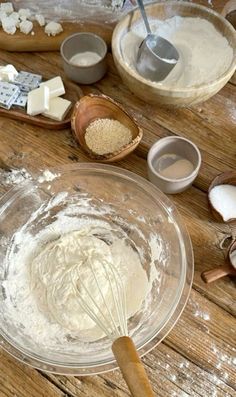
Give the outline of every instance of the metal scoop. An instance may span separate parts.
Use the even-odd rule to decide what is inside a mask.
[[[136,68],[140,75],[150,80],[155,81],[160,81],[164,79],[171,71],[178,61],[179,57],[179,54],[176,48],[167,40],[159,36],[152,34],[142,0],[137,0],[145,25],[147,32],[147,36],[142,42],[139,48],[138,53],[137,59]]]

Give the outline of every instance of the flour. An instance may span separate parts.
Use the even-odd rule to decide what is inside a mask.
[[[74,65],[81,66],[90,66],[95,64],[99,62],[102,58],[100,55],[95,52],[87,51],[86,52],[78,53],[74,55],[70,58],[70,63]]]
[[[201,18],[184,17],[176,16],[166,20],[150,20],[151,29],[152,33],[159,35],[168,40],[176,47],[179,53],[180,57],[177,64],[163,81],[155,84],[173,88],[181,88],[197,86],[214,81],[226,71],[230,65],[233,59],[233,50],[224,36],[218,32],[210,22]],[[137,74],[135,66],[137,57],[138,48],[146,34],[145,28],[142,22],[132,26],[130,31],[125,34],[121,41],[121,48],[123,57],[127,65]]]
[[[42,175],[39,176],[37,180],[40,183],[52,181],[61,175],[58,173],[52,173],[49,169],[48,171],[47,169],[43,171]]]
[[[13,169],[9,171],[5,171],[1,172],[0,176],[1,178],[1,182],[2,184],[7,186],[12,185],[17,185],[27,180],[31,180],[32,178],[31,174],[24,168],[19,168],[21,169]]]
[[[0,172],[0,179],[2,184],[6,186],[14,186],[22,183],[26,181],[33,180],[33,177],[29,171],[24,168],[19,168],[17,169],[12,169],[8,171],[4,171]],[[47,169],[46,169],[38,176],[37,181],[39,183],[47,182],[52,181],[61,175],[58,173],[54,173]]]

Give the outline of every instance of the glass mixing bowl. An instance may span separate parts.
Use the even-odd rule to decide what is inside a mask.
[[[142,305],[141,309],[128,320],[129,333],[136,345],[140,355],[147,353],[167,335],[179,317],[187,301],[191,287],[193,274],[193,255],[190,239],[179,213],[169,199],[153,185],[144,179],[132,173],[113,166],[86,163],[53,169],[55,179],[48,182],[29,181],[9,191],[0,201],[1,240],[0,257],[0,311],[1,317],[0,334],[0,343],[3,348],[18,359],[30,365],[43,370],[61,374],[84,375],[99,373],[114,369],[116,365],[111,349],[111,343],[107,337],[94,341],[82,338],[72,338],[69,331],[64,342],[47,343],[34,335],[35,326],[29,309],[24,312],[25,298],[18,282],[10,284],[10,299],[5,288],[15,258],[17,265],[17,271],[13,271],[13,275],[21,272],[24,267],[18,255],[29,255],[32,248],[29,239],[37,241],[40,237],[44,242],[51,238],[49,231],[57,229],[61,234],[73,230],[77,230],[80,224],[101,221],[111,226],[115,233],[122,233],[138,253],[143,267],[151,284],[150,290]],[[18,297],[18,301],[14,300],[14,294]]]

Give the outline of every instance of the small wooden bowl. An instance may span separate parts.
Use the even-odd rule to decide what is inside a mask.
[[[89,95],[82,97],[75,105],[71,121],[71,127],[76,139],[79,143],[84,151],[94,160],[106,163],[119,161],[132,152],[137,147],[141,140],[143,133],[141,128],[137,124],[134,118],[129,115],[123,108],[123,107],[112,99],[104,95],[89,94]],[[92,152],[88,147],[85,140],[85,135],[86,129],[90,123],[97,119],[105,118],[117,120],[132,131],[132,141],[127,145],[123,147],[118,151],[103,155],[98,155]]]
[[[221,215],[213,206],[210,200],[209,196],[210,192],[213,188],[213,187],[224,184],[235,185],[236,187],[236,171],[228,171],[230,172],[226,172],[219,175],[215,178],[214,179],[210,185],[208,191],[208,200],[211,211],[215,219],[221,222],[233,224],[236,224],[236,218],[229,219],[228,221],[225,221]]]

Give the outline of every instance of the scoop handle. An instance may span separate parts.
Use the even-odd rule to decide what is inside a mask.
[[[134,344],[131,338],[126,336],[122,336],[114,341],[112,347],[113,352],[119,367],[133,397],[153,397],[155,396],[143,365],[138,354]]]
[[[218,266],[220,267],[211,270],[202,272],[201,276],[204,282],[206,283],[210,283],[217,280],[218,279],[223,277],[232,273],[232,266],[228,265],[224,265],[222,266]]]
[[[140,9],[141,14],[144,21],[148,36],[150,33],[151,35],[151,30],[147,17],[143,2],[142,0],[137,0],[138,5]]]

